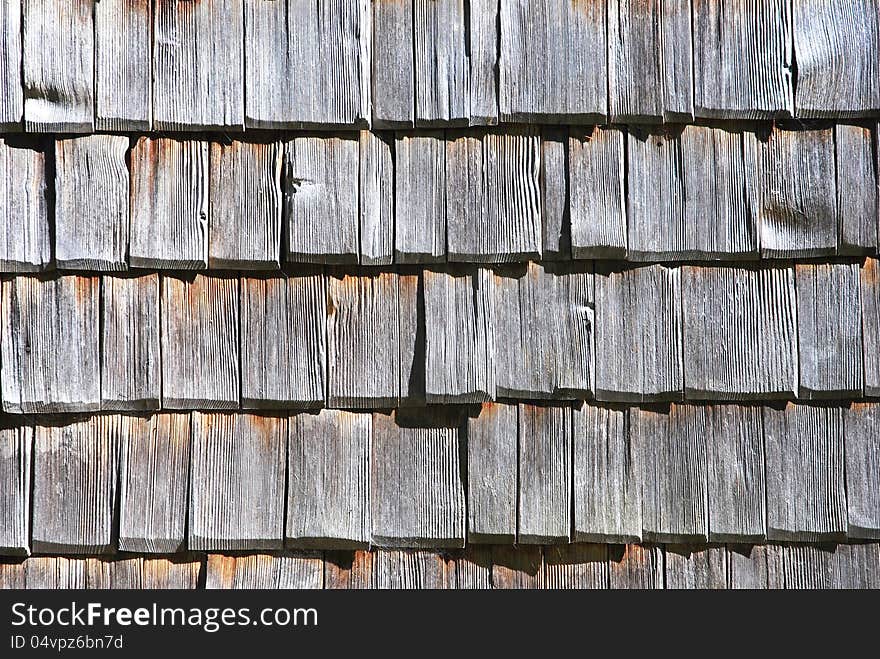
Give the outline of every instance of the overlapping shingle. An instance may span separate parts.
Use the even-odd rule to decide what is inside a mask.
[[[394,262],[399,263],[432,263],[445,261],[446,251],[447,216],[446,199],[446,146],[442,132],[421,132],[417,134],[399,134],[395,142],[394,183]]]
[[[34,431],[30,426],[0,428],[0,555],[28,555],[30,551],[30,527],[32,447]]]
[[[323,561],[318,553],[280,553],[278,554],[254,554],[247,556],[228,556],[216,554],[209,554],[206,567],[206,589],[319,589],[323,587]]]
[[[35,272],[45,268],[51,260],[51,243],[49,223],[49,206],[45,151],[36,144],[21,143],[8,137],[0,139],[0,171],[3,183],[0,187],[0,206],[3,220],[0,226],[0,272]]]
[[[880,419],[880,407],[875,403],[853,403],[850,407],[843,410],[847,513],[847,535],[851,538],[880,538],[880,482],[877,477],[880,467],[880,434],[877,430]]]

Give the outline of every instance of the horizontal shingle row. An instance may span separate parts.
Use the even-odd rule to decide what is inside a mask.
[[[880,113],[880,73],[876,61],[880,37],[877,0],[776,0],[730,3],[720,0],[608,1],[531,0],[345,0],[323,3],[294,0],[160,0],[156,3],[112,0],[68,2],[64,0],[17,0],[6,3],[0,21],[3,58],[0,83],[0,126],[38,131],[87,132],[94,130],[185,130],[374,125],[387,127],[486,124],[511,121],[690,121],[693,117],[862,116]]]
[[[195,275],[16,276],[2,281],[0,337],[2,407],[8,414],[175,409],[384,408],[511,399],[652,402],[684,400],[858,399],[880,396],[880,284],[876,259],[862,262],[810,263],[773,267],[628,266],[585,263],[575,267],[536,263],[492,269],[472,267],[341,272],[317,269],[269,276]]]
[[[795,541],[817,542],[880,538],[880,495],[875,476],[880,464],[879,405],[826,406],[788,404],[784,407],[674,405],[668,409],[488,404],[484,407],[365,413],[326,410],[285,416],[211,413],[161,414],[150,417],[110,415],[10,426],[0,432],[1,503],[0,553],[104,554],[119,551],[146,552],[274,550],[286,547],[317,549],[380,547],[462,547],[467,543],[661,542],[668,543]]]
[[[63,139],[50,143],[0,140],[0,170],[6,171],[4,228],[0,236],[0,271],[27,272],[50,268],[107,271],[132,268],[277,270],[282,262],[374,265],[456,262],[500,263],[542,259],[624,258],[631,261],[734,260],[873,254],[878,248],[878,204],[874,130],[865,126],[838,124],[832,127],[803,130],[772,130],[767,136],[740,127],[668,126],[659,131],[642,128],[525,128],[384,134],[365,132],[323,136],[297,135],[281,142],[212,142],[140,137],[131,144],[126,136],[100,135]]]
[[[160,589],[164,588],[255,589],[607,589],[872,589],[880,587],[880,545],[872,544],[825,546],[781,545],[753,546],[738,545],[699,547],[686,546],[596,545],[592,544],[539,547],[472,547],[464,551],[385,550],[346,552],[293,552],[231,556],[217,554],[181,556],[172,560],[164,558],[123,558],[115,560],[91,558],[37,557],[18,562],[0,562],[0,588]]]

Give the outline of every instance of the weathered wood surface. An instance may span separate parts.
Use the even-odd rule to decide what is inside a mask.
[[[662,589],[664,585],[664,554],[661,548],[654,546],[643,546],[630,544],[622,546],[609,546],[609,584],[611,589],[634,589],[638,590],[657,589]]]
[[[682,266],[682,297],[684,328],[684,365],[685,397],[692,399],[741,400],[746,399],[769,399],[794,397],[798,390],[797,341],[797,319],[794,269],[790,267],[746,268],[719,267],[714,268]]]
[[[829,128],[809,130],[773,130],[766,141],[752,133],[744,133],[744,155],[747,173],[750,183],[747,189],[750,209],[760,228],[761,254],[766,258],[814,257],[835,254],[838,246],[838,219],[834,139],[834,131]]]
[[[288,435],[288,476],[285,537],[288,546],[332,549],[366,547],[370,540],[370,459],[372,415],[333,410],[322,410],[316,414],[301,413],[290,417]]]
[[[684,545],[670,545],[665,548],[665,589],[681,589],[699,590],[714,589],[726,589],[728,585],[727,564],[727,551],[724,546],[701,547]]]
[[[413,126],[415,117],[415,80],[413,2],[399,0],[375,0],[372,4],[372,95],[372,125],[377,128],[403,128]]]
[[[875,0],[846,0],[839,2],[824,2],[820,0],[792,0],[794,55],[797,62],[797,83],[795,97],[796,114],[800,117],[854,117],[875,114],[880,107],[880,87],[875,83],[880,77],[877,54],[880,47],[880,4]]]
[[[152,3],[144,0],[101,0],[94,3],[95,37],[95,129],[101,131],[149,131],[152,126]]]
[[[766,406],[763,410],[765,440],[767,487],[767,537],[771,540],[799,542],[811,542],[839,540],[845,536],[847,521],[844,467],[844,438],[842,412],[840,407],[818,407],[789,403],[777,410]]]
[[[129,222],[129,173],[126,163],[126,154],[129,144],[127,136],[92,135],[55,141],[55,258],[57,267],[61,269],[111,271],[127,269]]]
[[[564,127],[551,126],[542,129],[540,187],[542,195],[541,217],[542,221],[542,256],[544,261],[566,261],[571,259],[571,224],[569,208],[568,153],[569,130]]]
[[[776,545],[729,545],[727,553],[728,561],[728,575],[729,589],[781,589],[785,587],[785,582],[783,560],[783,547]]]
[[[401,407],[414,406],[418,407],[426,405],[425,368],[425,337],[426,333],[424,295],[424,286],[421,274],[404,270],[398,277],[399,329],[400,334],[399,353],[399,394]]]
[[[190,279],[162,276],[161,346],[162,356],[163,407],[167,409],[236,409],[239,405],[239,284],[238,278],[200,275]]]
[[[169,558],[152,558],[138,557],[115,560],[99,560],[91,565],[99,564],[106,574],[107,582],[99,586],[90,583],[89,587],[120,589],[195,589],[199,587],[199,579],[203,561],[195,557],[184,554]]]
[[[517,524],[518,422],[518,411],[516,405],[488,403],[482,406],[478,416],[470,416],[467,425],[467,471],[468,543],[512,543],[516,540]]]
[[[767,119],[783,114],[791,114],[793,109],[792,42],[791,10],[789,0],[747,1],[730,3],[719,0],[693,0],[693,61],[700,64],[694,67],[694,93],[695,115],[699,117]]]
[[[603,123],[608,113],[607,84],[607,42],[606,35],[607,7],[605,2],[571,2],[567,0],[542,0],[536,4],[530,0],[505,0],[500,3],[499,103],[501,120],[507,122],[533,121],[571,123]]]
[[[862,310],[863,352],[864,382],[864,392],[866,397],[875,397],[880,396],[880,260],[873,258],[866,258],[860,270],[860,290]]]
[[[592,127],[585,129],[571,128],[568,143],[568,179],[571,232],[572,256],[577,259],[621,257],[625,254],[627,247],[627,227],[625,189],[625,135],[620,129]]]
[[[541,547],[525,545],[517,546],[493,545],[491,549],[492,570],[491,581],[493,589],[540,589],[543,585],[543,560]]]
[[[0,587],[5,588],[37,589],[87,588],[86,565],[94,559],[72,559],[65,557],[33,557],[22,562],[8,563],[0,563]]]
[[[424,126],[468,124],[470,112],[470,69],[468,57],[468,30],[467,19],[473,10],[464,0],[413,0],[413,52],[415,91],[415,124]]]
[[[468,34],[470,72],[470,125],[494,125],[498,123],[498,91],[496,82],[497,78],[499,39],[498,25],[499,21],[499,3],[495,0],[468,0],[469,19]]]
[[[22,4],[18,2],[7,2],[0,6],[0,130],[7,131],[21,128],[22,124],[24,102],[21,73],[22,69]]]
[[[159,276],[154,273],[134,277],[108,276],[101,279],[101,407],[106,410],[151,410],[159,408],[161,397],[161,367],[160,344]]]
[[[447,589],[455,587],[455,575],[453,565],[444,554],[428,551],[404,550],[378,550],[374,555],[371,565],[372,573],[369,587],[379,589]]]
[[[50,279],[31,277],[16,277],[2,282],[0,350],[3,411],[10,413],[32,413],[81,412],[101,409],[100,381],[99,278],[68,275]]]
[[[764,444],[761,408],[756,406],[718,405],[705,407],[704,413],[707,424],[705,430],[707,436],[709,541],[714,542],[763,542],[766,535],[765,472]]]
[[[836,169],[837,210],[839,221],[838,254],[862,254],[875,251],[878,243],[878,183],[874,160],[874,137],[870,128],[858,125],[835,124],[834,129],[835,161]]]
[[[642,519],[644,540],[651,542],[704,543],[708,540],[709,522],[709,510],[707,477],[708,469],[707,446],[710,441],[706,407],[673,404],[668,412],[633,408],[630,413],[631,441],[642,454]]]
[[[830,398],[861,398],[863,386],[862,344],[862,315],[858,263],[841,264],[798,264],[796,268],[799,381],[799,397],[805,399]]]
[[[358,229],[359,225],[359,140],[346,135],[339,137],[298,137],[286,144],[283,186],[285,214],[287,221],[287,260],[296,262],[319,263],[357,263],[359,259]]]
[[[851,538],[876,539],[880,537],[880,463],[880,406],[873,403],[853,403],[850,407],[843,410],[847,513],[847,535]]]
[[[254,554],[246,556],[227,556],[216,554],[210,554],[207,559],[205,588],[210,589],[321,589],[324,584],[322,559],[320,553],[304,552],[272,554]]]
[[[446,144],[442,132],[421,132],[417,134],[398,134],[395,143],[394,186],[394,262],[399,263],[434,263],[445,261],[447,236],[446,177]]]
[[[425,390],[427,403],[472,403],[493,400],[495,396],[495,367],[493,281],[490,270],[480,268],[445,272],[424,270],[425,342]]]
[[[483,590],[491,588],[492,568],[492,547],[469,544],[467,548],[455,556],[454,566],[455,578],[455,587],[459,589],[476,590]]]
[[[539,132],[535,127],[510,128],[502,132],[464,132],[447,134],[446,150],[447,260],[491,263],[540,259],[542,230],[541,217],[540,165],[541,142]]]
[[[202,269],[208,266],[208,238],[209,146],[206,142],[140,137],[131,152],[131,202],[129,261],[130,267],[179,269]]]
[[[493,277],[494,311],[495,380],[496,394],[501,397],[535,399],[590,397],[593,389],[593,277],[589,265],[574,267],[555,267],[550,263],[543,265],[529,263],[524,271],[520,268],[507,272],[497,271]]]
[[[595,279],[595,305],[596,327],[595,334],[596,366],[595,393],[598,400],[654,401],[680,398],[683,385],[682,372],[682,301],[680,268],[656,265],[618,270],[604,264],[597,269]]]
[[[32,445],[34,432],[31,426],[0,428],[0,555],[28,555],[30,551],[31,488],[32,474]]]
[[[253,550],[280,549],[283,544],[287,421],[283,418],[265,417],[248,414],[206,414],[194,412],[192,416],[192,435],[187,544],[191,550]]]
[[[46,152],[35,144],[20,144],[12,140],[0,138],[0,205],[2,221],[0,225],[0,272],[34,272],[44,269],[51,261],[51,243],[49,221],[48,187],[46,167]]]
[[[263,0],[245,0],[244,39],[245,122],[247,127],[275,129],[363,124],[368,118],[370,82],[369,77],[371,31],[370,4],[360,0],[320,3],[286,0],[267,2]]]
[[[839,545],[835,547],[795,545],[783,547],[784,563],[785,587],[792,590],[801,589],[873,589],[880,588],[880,552],[875,544],[865,545]]]
[[[263,144],[234,141],[228,144],[213,142],[210,148],[210,163],[208,217],[208,266],[213,269],[278,269],[280,262],[281,222],[282,200],[280,181],[282,161],[282,146],[278,143]]]
[[[326,376],[326,329],[327,295],[325,278],[322,274],[305,271],[298,274],[241,279],[241,403],[243,408],[297,408],[320,406],[325,400]]]
[[[378,546],[443,548],[465,546],[466,520],[464,491],[461,476],[459,428],[443,417],[426,411],[418,417],[422,426],[400,426],[399,412],[393,416],[377,413],[373,415],[370,464],[371,468],[370,496],[371,504],[372,544]]]
[[[393,249],[396,231],[395,222],[395,179],[397,171],[392,156],[392,140],[371,131],[361,131],[359,141],[360,167],[359,171],[360,201],[359,215],[360,221],[359,231],[360,235],[360,264],[370,266],[391,265],[393,258]]]
[[[94,76],[95,34],[93,18],[93,2],[86,0],[59,2],[55,0],[23,0],[22,59],[22,78],[24,97],[24,120],[26,130],[33,132],[62,132],[69,133],[92,132],[94,128]]]
[[[183,414],[157,414],[150,417],[121,417],[124,431],[119,434],[119,518],[118,544],[120,551],[172,554],[181,551],[185,545],[191,441],[190,416]]]
[[[641,541],[643,525],[642,518],[642,446],[631,437],[628,416],[624,410],[584,404],[572,411],[573,467],[573,540],[578,542],[629,543]]]
[[[34,467],[33,480],[32,547],[34,552],[52,554],[99,554],[113,551],[118,445],[119,435],[123,433],[123,418],[116,416],[97,416],[63,426],[37,426],[35,430],[33,456]]]
[[[183,0],[158,0],[154,6],[153,41],[153,67],[152,71],[154,126],[157,130],[198,131],[221,129],[243,130],[244,126],[244,0],[217,0],[194,2]]]
[[[519,482],[517,542],[523,544],[544,544],[569,541],[571,532],[572,450],[572,410],[569,406],[549,407],[519,404],[518,409],[519,443]]]
[[[544,547],[543,553],[543,564],[542,589],[608,589],[609,578],[607,554],[607,546],[603,544],[570,544]]]

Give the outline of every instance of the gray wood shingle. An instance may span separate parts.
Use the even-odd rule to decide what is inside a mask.
[[[695,546],[670,545],[665,548],[665,589],[697,589],[701,590],[712,589],[726,589],[728,584],[727,567],[727,552],[724,546],[699,547]]]
[[[496,81],[497,77],[499,38],[498,28],[499,20],[499,3],[495,0],[468,0],[469,19],[468,36],[470,71],[470,125],[494,125],[498,123],[498,91]]]
[[[603,544],[570,544],[545,547],[543,551],[542,589],[603,589],[608,588],[609,576],[608,571],[607,546]]]
[[[729,545],[727,554],[728,564],[728,580],[730,589],[781,589],[785,588],[783,560],[783,547],[776,545]]]
[[[803,589],[815,590],[826,589],[875,589],[880,587],[880,552],[876,543],[863,545],[837,545],[837,547],[796,545],[782,547],[786,589],[794,590]]]
[[[21,73],[22,69],[22,4],[18,2],[7,2],[0,6],[0,53],[0,130],[21,129],[24,103]]]
[[[114,589],[195,589],[199,587],[199,579],[203,560],[184,554],[168,558],[155,558],[135,557],[102,562],[106,568],[108,582],[99,587]]]
[[[395,237],[395,184],[396,168],[392,156],[392,140],[371,131],[361,131],[359,142],[360,167],[359,172],[360,200],[359,216],[360,220],[360,264],[365,265],[390,265],[393,259],[393,245]]]
[[[478,416],[469,417],[467,425],[467,453],[468,543],[513,543],[516,537],[518,449],[518,411],[516,405],[488,403],[482,406]]]
[[[874,138],[871,128],[858,125],[835,124],[834,132],[837,202],[837,209],[839,220],[839,254],[861,254],[875,251],[878,243],[878,189],[874,158]]]
[[[394,230],[394,260],[398,263],[434,263],[445,261],[447,236],[446,181],[446,145],[442,131],[413,134],[398,134],[395,143],[394,186],[395,215]]]
[[[0,555],[29,555],[30,549],[31,485],[33,428],[29,426],[0,428]]]
[[[246,556],[229,556],[209,554],[206,567],[206,589],[319,589],[323,587],[323,563],[320,553],[308,552],[286,552],[273,554],[254,554]]]
[[[413,2],[394,0],[376,0],[372,3],[372,40],[373,48],[372,71],[372,125],[377,128],[403,128],[413,126],[415,115],[415,80]]]
[[[564,127],[551,126],[542,129],[541,152],[541,170],[540,187],[542,194],[541,216],[542,220],[542,256],[545,261],[571,260],[571,234],[568,189],[568,130]]]
[[[880,406],[873,403],[854,403],[843,411],[847,510],[847,535],[851,538],[861,538],[880,539],[880,465]]]
[[[492,571],[491,577],[492,589],[540,589],[543,584],[543,560],[541,547],[525,545],[516,546],[502,545],[493,545],[491,549]]]
[[[609,546],[609,583],[611,589],[635,589],[639,590],[654,589],[662,589],[664,585],[664,551],[657,546],[627,545]]]
[[[875,258],[866,258],[860,270],[860,290],[862,310],[863,354],[864,378],[864,393],[866,397],[875,397],[880,396],[880,261]]]
[[[49,211],[46,172],[46,152],[35,144],[21,144],[8,138],[0,138],[0,213],[0,272],[35,272],[44,269],[51,261],[51,241],[48,215]]]
[[[413,52],[415,87],[415,124],[427,126],[434,125],[467,124],[470,113],[470,70],[468,54],[468,9],[465,0],[413,0]]]

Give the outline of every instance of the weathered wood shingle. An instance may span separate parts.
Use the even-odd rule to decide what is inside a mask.
[[[844,442],[847,509],[847,535],[851,538],[863,538],[880,539],[880,451],[880,405],[873,403],[853,403],[851,407],[843,409],[844,429]]]
[[[729,545],[727,554],[728,560],[728,587],[732,589],[781,589],[785,587],[784,580],[783,549],[780,545]]]
[[[372,28],[373,48],[372,71],[372,125],[377,128],[399,128],[410,127],[414,124],[415,112],[415,94],[413,5],[411,1],[393,0],[376,0],[372,3]]]
[[[30,538],[32,462],[32,444],[34,432],[31,426],[22,425],[17,427],[10,426],[0,429],[0,555],[26,555],[30,553]]]
[[[18,413],[90,411],[100,409],[101,399],[99,315],[100,283],[98,277],[82,277],[70,275],[50,279],[31,277],[18,277],[2,282],[2,341],[2,368],[0,374],[4,412]]]
[[[569,544],[544,547],[543,553],[543,570],[542,588],[547,589],[608,589],[609,576],[608,571],[607,546],[603,544]]]
[[[181,130],[244,129],[244,0],[204,0],[197,2],[182,0],[157,0],[155,4],[153,31],[153,93],[154,125],[157,130]]]
[[[286,552],[275,554],[254,554],[246,556],[228,556],[213,554],[208,556],[206,571],[206,589],[319,589],[323,587],[323,562],[320,554],[309,552]]]
[[[864,379],[864,392],[866,397],[875,397],[880,396],[880,260],[873,258],[866,258],[860,269],[860,289],[862,312],[863,353]]]
[[[0,272],[34,272],[44,269],[51,261],[51,248],[48,195],[46,175],[46,153],[35,144],[21,144],[7,138],[0,140],[0,207]]]
[[[366,547],[370,540],[370,459],[372,415],[335,410],[322,410],[316,414],[303,413],[289,417],[288,478],[285,539],[289,546],[324,549]]]
[[[609,583],[611,589],[662,589],[664,584],[664,557],[663,550],[659,547],[630,544],[621,546],[609,546]]]
[[[516,538],[517,514],[518,430],[517,405],[487,403],[482,406],[478,415],[468,418],[467,432],[468,543],[513,543]]]
[[[150,417],[123,417],[125,431],[119,436],[119,551],[151,553],[176,553],[184,548],[189,490],[190,445],[190,416],[183,414],[157,414]]]
[[[537,546],[521,545],[516,547],[507,545],[493,545],[491,549],[492,570],[491,577],[492,589],[537,589],[543,586],[543,564],[541,547]]]
[[[467,38],[468,34],[467,18],[469,14],[465,0],[413,0],[413,52],[415,87],[415,117],[417,125],[434,125],[467,124],[470,112],[470,73]]]
[[[701,590],[712,589],[726,589],[728,584],[727,567],[727,552],[724,546],[701,547],[684,545],[673,545],[665,547],[665,589],[697,589]]]
[[[432,263],[445,261],[447,236],[446,179],[446,143],[441,132],[421,132],[417,134],[398,134],[395,144],[394,187],[395,216],[394,231],[394,260],[398,263]]]
[[[187,531],[189,548],[193,550],[235,550],[280,549],[283,543],[287,423],[285,419],[244,414],[204,414],[196,412],[192,414],[192,436],[189,509]]]
[[[397,170],[392,157],[392,140],[371,131],[361,131],[359,141],[360,167],[359,171],[360,201],[359,215],[360,221],[360,264],[365,265],[388,265],[392,263],[395,234],[395,178]]]
[[[200,275],[191,279],[163,276],[161,296],[161,328],[163,407],[169,409],[236,409],[239,405],[239,282],[237,278]]]
[[[837,204],[839,222],[838,253],[843,254],[862,254],[875,251],[878,243],[878,184],[874,160],[874,137],[871,128],[859,125],[836,124],[834,128]]]
[[[470,125],[494,125],[498,123],[498,102],[497,75],[499,52],[499,3],[495,0],[467,0],[469,13],[468,38],[470,70]]]
[[[569,203],[568,158],[568,147],[569,131],[566,127],[550,126],[542,128],[540,188],[542,195],[541,217],[542,221],[542,256],[545,261],[571,260],[571,227]]]
[[[98,587],[117,589],[198,589],[203,561],[195,556],[183,554],[172,557],[153,558],[137,557],[102,562],[106,565],[109,583]]]
[[[58,268],[106,271],[127,269],[129,225],[129,172],[125,162],[129,141],[127,137],[106,135],[92,135],[55,141],[55,258]]]
[[[835,547],[823,546],[795,545],[782,547],[786,589],[794,590],[803,589],[815,590],[824,589],[875,589],[880,587],[880,552],[877,544],[839,545]]]
[[[22,4],[18,2],[7,2],[0,6],[0,53],[0,130],[21,129],[24,103],[21,73],[22,69]]]

